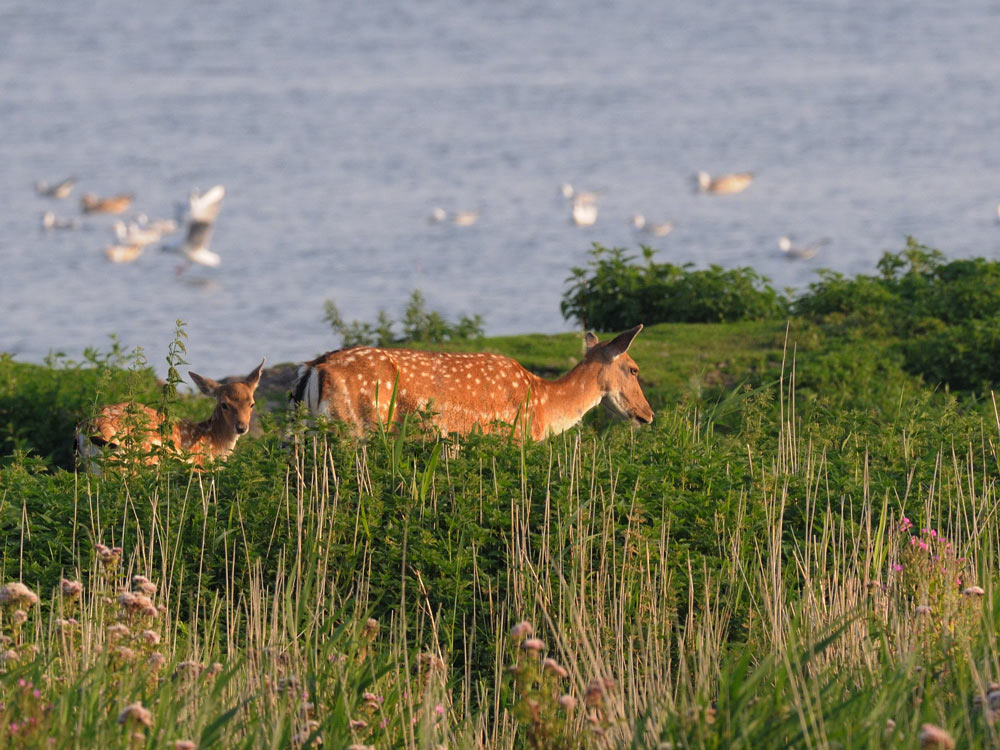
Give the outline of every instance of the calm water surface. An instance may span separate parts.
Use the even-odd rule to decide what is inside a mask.
[[[334,299],[345,317],[372,320],[381,307],[398,314],[414,287],[445,314],[480,313],[490,334],[569,330],[557,309],[570,267],[584,263],[592,241],[635,248],[642,239],[657,248],[659,260],[754,267],[779,286],[803,287],[821,266],[852,273],[872,270],[883,250],[900,250],[908,233],[952,256],[1000,257],[996,207],[1000,195],[998,2],[738,2],[454,2],[267,2],[51,3],[6,0],[0,6],[0,158],[6,191],[0,214],[0,349],[37,362],[53,349],[77,355],[87,345],[105,346],[111,332],[161,363],[177,317],[187,321],[190,366],[211,376],[250,370],[264,354],[272,362],[304,359],[339,344],[322,319],[323,300]],[[74,216],[81,192],[135,192],[135,210],[167,217],[192,188],[227,187],[212,247],[223,256],[222,266],[176,277],[176,258],[150,249],[133,265],[110,265],[101,251],[111,238],[109,218],[87,218],[79,231],[43,233],[38,226],[43,209]],[[694,195],[690,176],[699,169],[715,172],[753,170],[758,178],[745,193],[727,198]],[[575,228],[557,187],[563,182],[602,191],[596,226]],[[832,240],[813,260],[789,262],[776,247],[781,234]],[[60,203],[35,196],[33,182],[72,174],[80,179],[72,199]],[[627,221],[637,210],[653,221],[675,220],[676,230],[666,238],[640,238]],[[430,225],[425,219],[433,207],[481,212],[475,226]]]

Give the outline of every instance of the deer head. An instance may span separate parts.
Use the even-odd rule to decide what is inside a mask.
[[[254,402],[254,393],[259,383],[265,360],[242,381],[221,384],[214,380],[199,375],[193,371],[189,371],[192,380],[205,395],[216,399],[217,403],[210,422],[217,428],[222,425],[235,436],[244,434],[248,431]]]
[[[652,422],[654,414],[643,393],[638,378],[638,366],[626,352],[635,338],[644,326],[640,324],[608,342],[600,343],[596,335],[590,332],[586,334],[587,351],[585,361],[599,364],[597,375],[598,384],[603,394],[602,403],[609,412],[620,419],[629,420],[637,424],[648,424]]]

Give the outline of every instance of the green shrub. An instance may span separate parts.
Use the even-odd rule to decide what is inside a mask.
[[[1000,317],[1000,263],[979,258],[946,261],[940,252],[920,244],[911,236],[904,251],[885,254],[879,262],[877,276],[859,275],[850,279],[830,271],[820,271],[821,279],[793,304],[795,314],[824,326],[831,333],[859,337],[889,338],[903,358],[903,367],[933,384],[944,383],[955,389],[972,389],[991,386],[1000,380],[996,364],[1000,350],[1000,333],[996,330]]]
[[[664,322],[717,322],[782,318],[786,314],[787,301],[767,284],[768,280],[749,268],[725,269],[714,265],[705,270],[691,270],[691,263],[681,266],[653,261],[654,250],[642,246],[644,265],[631,263],[636,258],[621,248],[607,248],[595,243],[586,268],[575,267],[567,281],[571,286],[563,295],[561,310],[565,318],[599,330],[618,330],[641,322],[648,325]]]
[[[103,354],[93,349],[85,350],[83,361],[74,361],[61,354],[50,355],[44,366],[17,362],[9,354],[0,354],[0,456],[17,452],[31,452],[51,465],[72,469],[74,461],[74,433],[76,425],[103,404],[133,398],[154,403],[159,393],[156,377],[139,350],[125,353],[114,339],[110,352]]]
[[[419,290],[414,289],[400,322],[402,329],[401,336],[394,331],[397,323],[384,309],[379,311],[376,324],[358,321],[345,322],[333,300],[327,300],[324,305],[324,317],[334,331],[341,336],[343,346],[395,346],[408,343],[439,343],[483,337],[483,318],[477,314],[470,317],[462,315],[457,323],[450,323],[439,311],[427,311],[425,298]]]

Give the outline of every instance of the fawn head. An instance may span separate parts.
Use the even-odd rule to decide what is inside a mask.
[[[654,414],[645,397],[638,380],[638,366],[627,353],[628,348],[643,326],[640,324],[607,342],[601,344],[595,334],[588,332],[586,336],[587,353],[584,361],[593,361],[601,364],[597,374],[598,384],[603,394],[602,403],[608,411],[618,418],[631,421],[636,424],[648,424],[652,422]]]
[[[248,431],[254,402],[254,393],[259,383],[265,360],[243,380],[224,384],[189,371],[192,380],[205,395],[216,399],[217,403],[211,419],[216,425],[221,421],[234,435],[242,435]]]

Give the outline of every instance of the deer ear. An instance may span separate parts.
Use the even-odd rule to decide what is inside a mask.
[[[216,394],[216,390],[220,387],[219,383],[209,378],[203,377],[192,371],[188,371],[192,380],[202,393],[213,398]]]
[[[259,383],[264,365],[267,358],[263,358],[260,364],[246,378],[246,383],[251,389],[255,389]]]
[[[598,337],[592,332],[588,331],[585,336],[585,340],[586,348],[588,352],[595,346],[599,343]]]
[[[609,355],[613,358],[625,353],[629,348],[637,334],[642,330],[644,325],[640,324],[635,327],[618,335],[617,337],[607,344],[607,350]]]

